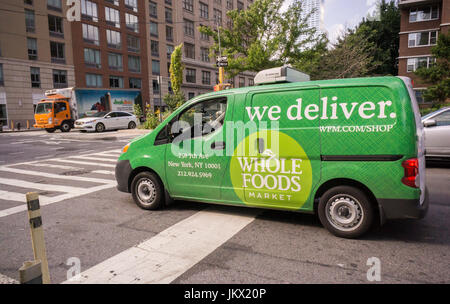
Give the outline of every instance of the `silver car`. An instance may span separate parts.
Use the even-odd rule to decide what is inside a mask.
[[[425,149],[426,157],[428,158],[445,159],[450,160],[450,107],[446,107],[438,110],[434,112],[428,114],[422,117],[422,122],[424,126],[425,138]]]

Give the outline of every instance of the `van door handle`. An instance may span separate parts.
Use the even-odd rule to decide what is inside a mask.
[[[213,142],[211,145],[211,149],[216,150],[221,150],[225,149],[225,142],[221,141],[219,142]]]
[[[257,138],[256,143],[258,151],[258,153],[262,154],[263,153],[265,149],[264,148],[264,139],[262,138]]]

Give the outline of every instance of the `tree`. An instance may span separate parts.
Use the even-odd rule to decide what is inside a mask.
[[[174,110],[185,102],[185,97],[181,89],[182,82],[183,78],[183,72],[184,66],[182,62],[182,51],[183,43],[174,48],[174,50],[171,55],[171,62],[169,70],[171,82],[173,93],[169,93],[164,96],[163,99],[167,106],[169,107],[170,111]]]
[[[431,84],[423,94],[424,99],[427,101],[433,101],[433,108],[445,102],[450,96],[450,65],[449,61],[450,55],[450,34],[441,33],[438,38],[437,45],[433,47],[431,51],[432,55],[436,60],[436,63],[429,68],[423,67],[416,70],[415,74],[422,78],[427,84]]]
[[[343,37],[339,38],[337,42],[333,45],[331,49],[326,52],[317,60],[317,64],[311,68],[309,72],[312,79],[325,79],[346,78],[361,77],[369,75],[378,66],[374,61],[375,46],[369,42],[367,37],[362,35],[361,32],[348,30]]]
[[[213,37],[215,43],[212,47],[212,55],[220,54],[228,57],[228,66],[225,70],[230,78],[244,71],[256,71],[279,66],[298,63],[302,58],[302,53],[307,49],[312,49],[324,36],[316,35],[316,29],[308,27],[307,21],[310,13],[306,18],[302,17],[302,1],[293,1],[285,11],[281,8],[286,0],[256,0],[245,10],[232,10],[227,12],[227,16],[231,19],[231,27],[226,28],[221,26],[217,32],[216,27],[200,26],[199,31],[204,34]],[[220,32],[220,43],[221,48],[219,52],[219,30]]]

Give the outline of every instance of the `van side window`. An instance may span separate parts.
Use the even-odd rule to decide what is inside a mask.
[[[177,118],[184,130],[188,125],[191,130],[191,134],[192,138],[210,134],[221,128],[225,118],[227,103],[225,98],[203,101],[195,104],[185,110]],[[173,132],[173,128],[171,128],[170,132]]]

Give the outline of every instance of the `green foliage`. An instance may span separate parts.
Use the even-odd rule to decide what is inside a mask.
[[[184,66],[182,62],[182,50],[183,44],[177,45],[174,49],[173,53],[171,55],[171,62],[169,70],[170,74],[171,83],[173,91],[176,95],[181,93],[181,88],[183,77],[183,72]]]
[[[301,18],[302,9],[300,1],[292,1],[285,11],[280,9],[286,0],[256,0],[245,10],[232,10],[227,12],[227,16],[231,19],[232,27],[228,28],[220,27],[220,36],[221,52],[219,52],[219,36],[216,27],[200,26],[199,31],[213,38],[215,42],[212,48],[212,56],[220,54],[228,57],[228,65],[225,69],[228,77],[232,77],[243,71],[256,71],[288,64],[295,65],[301,61],[306,62],[305,56],[311,56],[311,54],[303,54],[304,50],[313,49],[318,44],[324,41],[324,36],[318,36],[315,29],[308,28],[307,21],[309,17]]]
[[[148,103],[146,106],[146,120],[143,125],[143,128],[146,129],[155,129],[159,124],[159,120],[151,108],[151,107]]]
[[[185,93],[181,92],[177,94],[173,93],[170,93],[166,94],[163,98],[163,100],[169,108],[170,111],[174,111],[176,109],[184,103],[186,99],[184,94]]]
[[[450,34],[441,33],[438,38],[437,45],[433,47],[431,52],[436,61],[434,65],[428,68],[420,68],[414,73],[422,78],[426,83],[431,85],[423,94],[424,100],[433,102],[433,107],[437,107],[446,101],[450,96],[450,65],[449,61],[450,55]]]
[[[133,107],[133,112],[135,116],[139,119],[143,116],[142,109],[141,110],[141,105],[139,104],[134,104]]]

